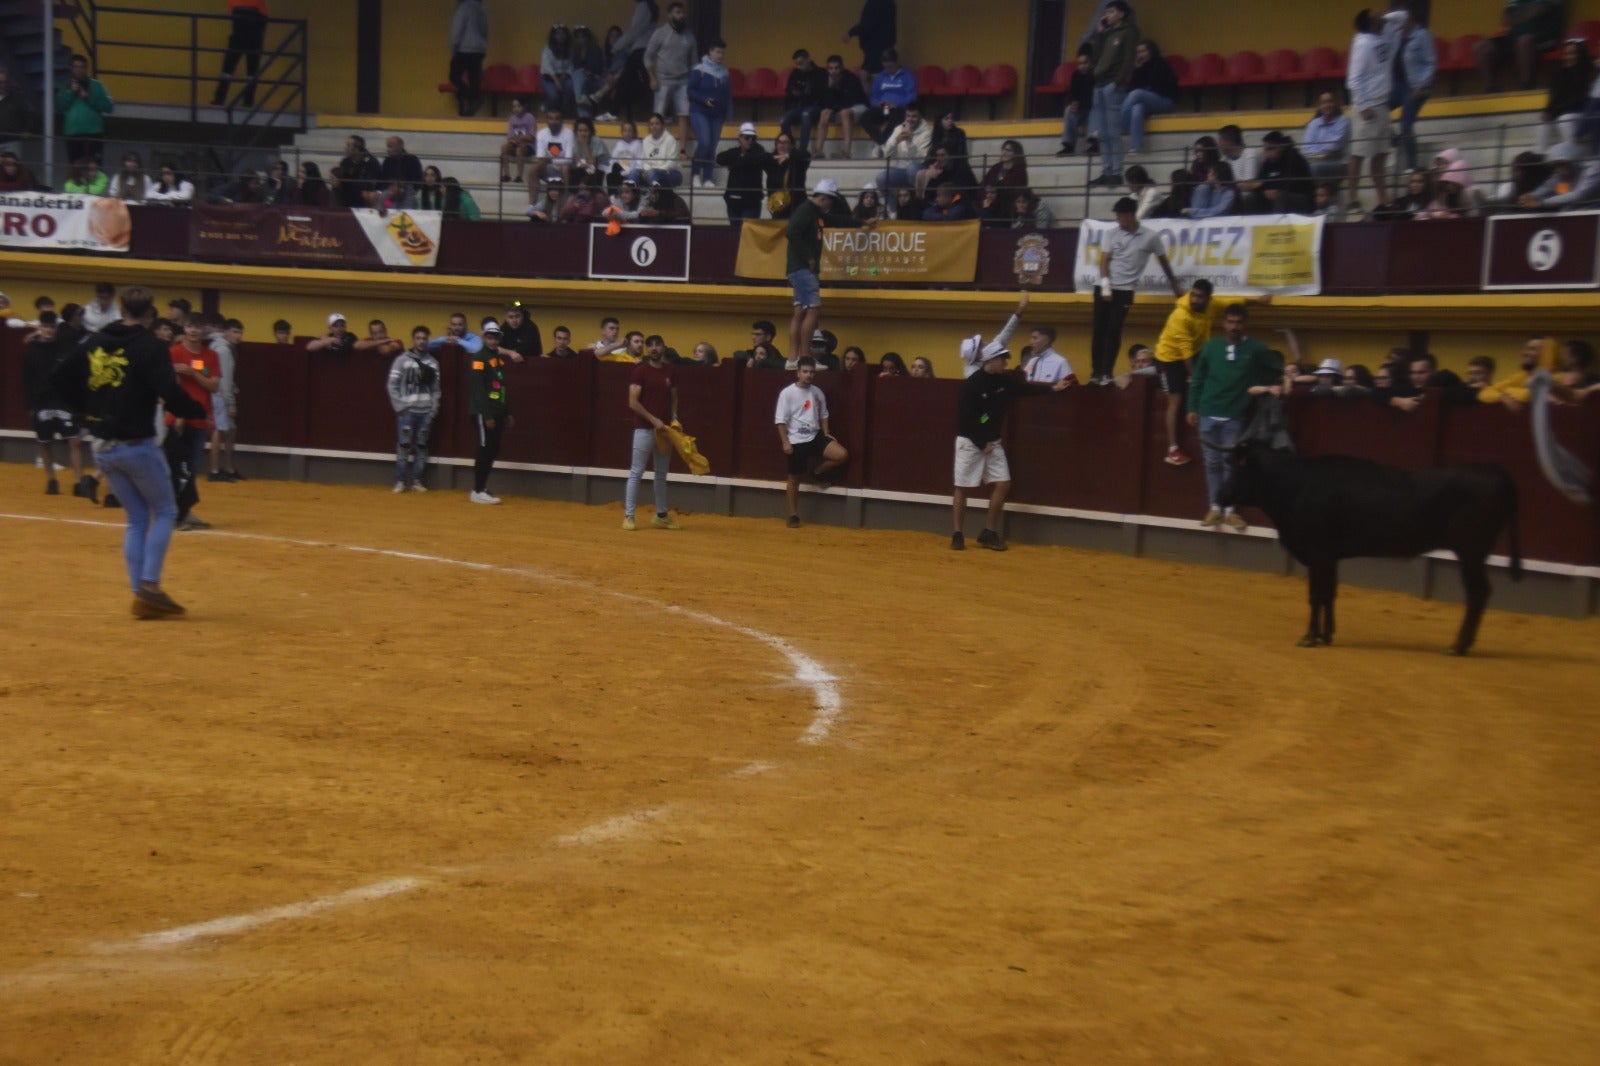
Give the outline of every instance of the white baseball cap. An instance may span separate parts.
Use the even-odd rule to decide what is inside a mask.
[[[812,191],[811,195],[827,195],[835,197],[839,197],[839,192],[837,183],[834,179],[828,178],[823,178],[817,182],[816,186]]]
[[[328,324],[330,326],[337,322],[343,322],[347,321],[345,315],[336,312],[329,315]]]
[[[751,122],[744,122],[739,128],[739,134],[742,136],[758,136],[758,131],[756,125]]]
[[[1315,375],[1321,375],[1330,374],[1336,376],[1342,376],[1343,370],[1341,361],[1337,358],[1329,358],[1323,359],[1314,372]]]

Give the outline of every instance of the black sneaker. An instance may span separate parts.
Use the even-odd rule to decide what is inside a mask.
[[[1095,155],[1099,154],[1100,148],[1098,137],[1094,136],[1089,136],[1087,143],[1087,153],[1091,155]]]
[[[229,470],[225,472],[226,479],[231,482],[237,482],[247,480],[246,477],[236,470]]]
[[[1055,153],[1056,157],[1065,157],[1073,155],[1075,151],[1075,144],[1072,142],[1061,142],[1061,148]]]
[[[80,480],[78,488],[82,491],[77,491],[74,495],[79,495],[96,505],[99,503],[98,493],[99,483],[92,475],[84,475]]]
[[[964,534],[959,531],[952,533],[950,549],[959,551],[964,550],[965,546]]]
[[[47,495],[60,495],[59,480],[52,478],[47,481],[47,486],[45,491]],[[81,495],[81,490],[79,486],[74,486],[74,495]]]
[[[979,534],[978,543],[980,547],[996,551],[1007,551],[1007,545],[995,530],[985,529]]]
[[[113,493],[107,493],[103,500],[103,507],[113,509],[120,509],[122,506],[117,496]]]
[[[137,617],[147,618],[179,616],[185,613],[185,609],[163,591],[156,590],[140,589],[135,592],[134,613]]]
[[[800,528],[800,520],[798,515],[790,515],[787,519],[786,524],[787,528]]]
[[[217,471],[213,471],[207,474],[208,482],[224,482],[229,480],[224,473]]]

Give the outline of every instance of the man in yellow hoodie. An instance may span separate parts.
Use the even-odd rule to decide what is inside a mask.
[[[1211,337],[1224,308],[1240,302],[1271,303],[1271,294],[1253,298],[1214,296],[1212,283],[1204,278],[1196,280],[1187,292],[1176,298],[1175,304],[1159,336],[1155,351],[1157,376],[1167,400],[1165,421],[1169,445],[1165,458],[1168,465],[1181,466],[1190,462],[1190,458],[1177,444],[1177,424],[1187,394],[1190,360]]]
[[[1530,398],[1529,379],[1535,371],[1542,368],[1554,371],[1556,367],[1556,346],[1550,337],[1535,334],[1527,339],[1521,349],[1519,368],[1516,372],[1507,376],[1480,390],[1478,394],[1479,403],[1499,403],[1511,410],[1520,412],[1528,403]]]

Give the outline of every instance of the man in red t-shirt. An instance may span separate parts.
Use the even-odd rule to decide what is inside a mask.
[[[677,421],[677,395],[670,368],[666,365],[664,348],[647,349],[646,359],[634,366],[628,392],[628,405],[634,416],[631,466],[625,494],[625,516],[622,527],[626,532],[636,530],[635,511],[639,485],[647,461],[654,454],[653,477],[656,512],[651,524],[656,528],[676,530],[682,527],[667,512],[667,478],[671,455],[659,441],[654,431]]]
[[[170,470],[179,511],[176,529],[185,530],[208,529],[210,525],[191,513],[199,500],[196,473],[199,469],[212,425],[209,419],[179,419],[167,414],[166,423],[169,428],[163,447]],[[200,316],[191,316],[184,330],[183,337],[169,349],[174,371],[180,387],[209,413],[211,409],[211,395],[219,390],[221,381],[220,362],[216,352],[204,344],[204,326]]]

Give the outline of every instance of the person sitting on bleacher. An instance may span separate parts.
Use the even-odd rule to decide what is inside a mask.
[[[793,66],[787,77],[784,102],[785,110],[780,119],[781,133],[793,134],[792,126],[799,125],[799,131],[796,140],[802,151],[810,145],[813,128],[820,116],[823,94],[828,82],[828,74],[815,64],[808,50],[801,48],[792,53]]]
[[[1537,130],[1535,147],[1541,154],[1562,143],[1576,143],[1595,74],[1586,41],[1580,38],[1566,41],[1563,46],[1561,62],[1553,73],[1546,105],[1541,113],[1542,121]]]
[[[1314,191],[1313,216],[1325,218],[1329,222],[1345,222],[1345,212],[1339,197],[1339,185],[1337,181],[1326,180],[1317,183]]]
[[[1120,119],[1122,128],[1129,136],[1127,154],[1132,155],[1144,151],[1144,132],[1148,115],[1169,113],[1173,110],[1178,93],[1178,77],[1153,39],[1139,41],[1135,51],[1134,67],[1129,81],[1129,90],[1123,102]]]
[[[1236,203],[1237,195],[1234,185],[1232,169],[1228,163],[1219,161],[1211,167],[1207,180],[1195,188],[1189,207],[1183,210],[1184,216],[1193,219],[1202,219],[1239,213]]]
[[[918,195],[926,199],[938,188],[948,185],[963,191],[972,191],[979,183],[966,158],[952,156],[946,148],[941,146],[935,150],[931,162],[915,174],[915,184]]]
[[[1521,196],[1535,192],[1549,177],[1554,170],[1542,154],[1525,150],[1512,158],[1510,169],[1510,179],[1496,188],[1492,202],[1495,206],[1515,206]]]
[[[957,124],[957,115],[952,111],[944,113],[939,120],[931,125],[932,134],[927,155],[923,165],[931,164],[935,152],[942,146],[952,158],[968,159],[970,154],[968,133]]]
[[[892,187],[913,184],[918,172],[922,169],[931,149],[932,128],[922,120],[920,109],[913,99],[904,110],[904,117],[877,152],[884,158],[887,184]]]
[[[1527,209],[1558,209],[1589,203],[1600,200],[1600,156],[1592,157],[1580,165],[1576,158],[1576,149],[1569,146],[1563,146],[1550,156],[1554,171],[1538,189],[1519,197],[1517,205]]]
[[[952,183],[946,183],[937,187],[934,193],[934,200],[924,209],[923,220],[933,222],[969,220],[977,217],[970,200],[971,194],[970,189],[961,189]]]
[[[1561,39],[1565,24],[1564,4],[1559,0],[1507,0],[1500,20],[1506,32],[1481,40],[1474,49],[1486,93],[1499,92],[1499,87],[1495,80],[1496,68],[1512,64],[1516,68],[1519,87],[1524,90],[1533,89],[1535,67],[1540,56],[1558,45]]]
[[[869,180],[863,187],[852,214],[860,223],[871,219],[884,220],[888,213],[882,197],[875,182]]]
[[[915,189],[909,186],[902,186],[895,190],[895,199],[892,211],[893,218],[898,221],[921,221],[925,208],[924,200],[916,194]]]
[[[578,116],[592,116],[592,108],[586,99],[588,90],[601,84],[606,70],[606,62],[603,50],[586,25],[580,23],[573,28],[571,44],[571,68],[572,90],[575,98]]]
[[[1289,137],[1280,131],[1271,131],[1263,137],[1264,156],[1260,173],[1261,186],[1256,210],[1268,213],[1308,213],[1312,207],[1314,195],[1314,184],[1308,163]]]
[[[917,87],[914,75],[910,70],[901,66],[897,50],[892,48],[883,52],[883,69],[873,78],[868,109],[861,117],[862,127],[876,143],[873,157],[882,157],[886,150],[884,146],[893,132],[901,127],[908,109],[916,103]]]
[[[1336,181],[1344,176],[1346,165],[1345,157],[1350,143],[1350,123],[1333,91],[1324,91],[1319,98],[1317,112],[1307,124],[1302,135],[1302,152],[1310,165],[1313,178],[1319,181]]]
[[[1022,143],[1013,139],[1008,139],[1002,143],[1000,161],[992,165],[982,178],[981,185],[996,188],[1006,195],[1008,205],[1010,192],[1029,187],[1028,168]]]
[[[1245,145],[1242,129],[1235,124],[1228,124],[1219,129],[1216,140],[1220,159],[1229,163],[1234,173],[1236,182],[1241,194],[1256,190],[1262,156],[1261,149]]]
[[[842,137],[842,148],[830,158],[848,159],[852,152],[855,125],[868,109],[867,96],[859,78],[855,73],[845,67],[842,57],[836,54],[827,58],[827,82],[822,92],[812,151],[817,158],[822,158],[830,124],[836,120],[840,125]]]
[[[1094,98],[1094,82],[1092,49],[1087,43],[1079,47],[1073,72],[1070,77],[1066,93],[1061,148],[1056,154],[1060,158],[1075,153],[1078,131],[1092,129],[1091,121]]]
[[[1136,218],[1141,220],[1154,217],[1161,217],[1159,212],[1167,198],[1161,188],[1154,183],[1146,169],[1141,165],[1136,164],[1127,168],[1125,172],[1125,181],[1130,195],[1137,203]]]
[[[543,189],[538,199],[527,207],[525,213],[530,220],[537,223],[551,223],[559,221],[566,191],[563,177],[560,173],[551,175],[543,181]]]
[[[1436,199],[1443,194],[1464,217],[1478,217],[1484,206],[1484,194],[1476,184],[1471,167],[1456,148],[1446,148],[1436,155],[1432,164],[1432,177],[1436,186]]]
[[[1040,197],[1030,188],[1023,188],[1015,191],[1012,202],[1012,228],[1040,230],[1054,228],[1057,222],[1053,213]]]
[[[1372,219],[1405,220],[1423,217],[1435,199],[1435,189],[1431,174],[1427,171],[1413,170],[1406,177],[1406,190],[1397,200],[1377,206],[1372,213]]]
[[[658,179],[652,179],[649,192],[639,215],[641,221],[660,223],[677,223],[690,221],[691,213],[688,205],[674,190],[670,185]]]
[[[561,206],[559,212],[559,221],[569,223],[575,222],[584,223],[603,221],[610,201],[594,180],[583,176],[576,182],[572,192]]]

